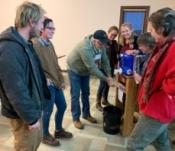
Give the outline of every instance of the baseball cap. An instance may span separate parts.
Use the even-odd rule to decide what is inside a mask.
[[[104,44],[106,44],[110,41],[109,40],[105,31],[101,30],[98,30],[94,32],[93,37],[93,38],[97,39]]]

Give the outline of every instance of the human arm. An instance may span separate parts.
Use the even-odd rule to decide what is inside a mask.
[[[136,84],[140,83],[142,77],[138,74],[139,73],[134,72],[134,79],[136,83]]]
[[[105,81],[107,81],[107,77],[103,74],[97,66],[94,60],[94,58],[93,53],[91,49],[81,49],[79,52],[80,57],[87,69],[89,70],[90,74],[92,74]]]
[[[162,88],[164,91],[165,92],[169,95],[175,95],[175,65],[174,67],[175,63],[175,51],[174,53],[175,47],[175,41],[172,46],[169,48],[168,52],[167,59],[166,59],[168,63],[166,65],[167,71],[165,75],[165,77],[162,83]]]
[[[106,49],[104,49],[103,48],[102,53],[101,63],[102,65],[101,64],[102,68],[108,77],[111,77],[111,68],[109,63],[109,59],[106,52]]]
[[[134,56],[138,54],[139,54],[140,51],[135,49],[131,49],[133,50],[126,50],[125,53],[129,55],[134,55]]]
[[[42,121],[38,120],[37,119],[37,123],[36,121],[35,123],[28,126],[29,130],[31,131],[36,130],[40,130],[41,126],[40,122]]]
[[[66,84],[64,80],[63,73],[62,75],[62,70],[58,62],[58,58],[56,54],[55,49],[53,49],[54,57],[56,58],[54,58],[57,63],[56,67],[57,69],[58,78],[60,83],[60,88],[65,89],[66,85]]]

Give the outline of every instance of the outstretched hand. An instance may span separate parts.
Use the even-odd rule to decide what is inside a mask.
[[[37,121],[37,122],[32,125],[29,125],[28,127],[30,131],[36,130],[40,130],[40,120]]]

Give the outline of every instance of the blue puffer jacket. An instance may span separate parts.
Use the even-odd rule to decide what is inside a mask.
[[[22,119],[26,123],[31,124],[36,122],[41,116],[42,107],[47,96],[49,99],[49,93],[45,84],[45,77],[43,76],[43,72],[40,66],[40,63],[38,59],[32,46],[21,37],[14,27],[10,27],[0,35],[0,96],[2,103],[2,107],[1,111],[3,115],[9,118],[18,118]]]

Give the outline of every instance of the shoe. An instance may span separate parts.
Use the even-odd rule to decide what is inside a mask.
[[[63,129],[62,129],[58,131],[55,131],[54,136],[56,138],[68,138],[68,139],[73,137],[72,133],[68,132]]]
[[[44,136],[42,139],[42,143],[52,146],[60,146],[60,142],[55,138],[51,135],[47,135],[49,136]]]
[[[83,117],[84,119],[89,121],[91,123],[97,123],[97,121],[94,117],[90,116],[86,116],[88,117]]]
[[[102,100],[102,105],[106,106],[110,106],[111,104],[107,101],[109,100],[103,99]]]
[[[73,121],[75,127],[79,129],[84,129],[84,125],[82,124],[80,120],[77,120]]]
[[[96,109],[98,109],[101,113],[103,110],[103,109],[100,102],[97,102],[96,105]]]

